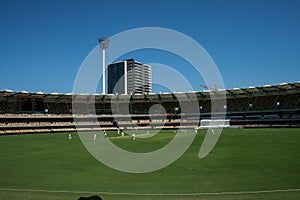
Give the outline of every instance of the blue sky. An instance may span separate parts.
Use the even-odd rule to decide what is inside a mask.
[[[97,45],[97,37],[102,36],[111,36],[129,29],[143,27],[162,27],[172,29],[186,34],[203,46],[213,59],[221,73],[226,88],[257,86],[268,84],[278,84],[284,82],[295,82],[300,80],[300,0],[279,1],[273,0],[164,0],[157,1],[149,0],[111,0],[107,1],[97,0],[80,1],[76,0],[35,0],[0,0],[0,90],[9,89],[16,91],[28,90],[33,92],[42,91],[46,93],[55,92],[63,93],[71,92],[76,74],[81,64],[90,51]],[[186,63],[167,54],[157,54],[157,52],[144,52],[131,55],[139,61],[147,63],[151,62],[166,63],[184,73]],[[204,82],[187,73],[187,77],[195,90],[203,90],[200,86]]]

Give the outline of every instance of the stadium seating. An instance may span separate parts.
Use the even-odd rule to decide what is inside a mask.
[[[151,122],[152,126],[147,128],[155,128],[155,124],[160,125],[161,119],[156,119],[149,115],[149,110],[153,107],[151,115],[164,114],[165,116],[163,128],[176,128],[181,123],[181,116],[187,114],[192,115],[189,122],[185,122],[187,126],[191,125],[195,126],[194,120],[209,119],[212,111],[212,101],[210,97],[212,95],[217,98],[213,101],[219,105],[213,111],[219,113],[226,111],[226,118],[232,120],[232,124],[251,125],[260,124],[260,120],[275,120],[274,124],[294,126],[299,125],[300,113],[300,82],[294,83],[273,86],[253,87],[221,91],[208,91],[189,93],[134,95],[81,95],[26,93],[7,91],[0,91],[0,134],[17,133],[47,132],[66,131],[74,131],[78,130],[78,126],[83,129],[96,130],[100,125],[102,129],[116,129],[119,125],[123,128],[131,128],[133,123],[134,124],[144,127]],[[196,97],[198,102],[198,110],[189,102],[192,96]],[[73,115],[80,117],[81,122],[74,123]],[[96,121],[90,120],[92,115],[96,115]],[[219,94],[226,94],[226,102],[223,96]],[[261,121],[261,124],[266,124],[266,121]],[[162,105],[154,108],[156,104]],[[198,115],[200,111],[200,118]]]

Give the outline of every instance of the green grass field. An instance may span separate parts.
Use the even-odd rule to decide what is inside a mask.
[[[162,199],[166,200],[177,199],[185,200],[202,199],[300,199],[300,129],[224,129],[218,143],[209,155],[203,159],[198,158],[199,150],[206,132],[205,130],[199,131],[193,143],[181,158],[167,167],[154,172],[141,174],[131,174],[117,171],[104,165],[92,157],[84,147],[76,133],[72,133],[73,139],[69,141],[67,133],[55,134],[44,134],[0,136],[0,199],[23,199],[38,200],[42,199],[69,200],[76,200],[80,196],[88,196],[94,194],[98,194],[105,200],[149,199],[153,200]],[[108,133],[111,141],[124,149],[136,152],[146,152],[165,146],[174,136],[173,131],[163,131],[152,137],[144,139],[138,138],[134,141],[129,137],[116,137],[116,133],[112,132]]]

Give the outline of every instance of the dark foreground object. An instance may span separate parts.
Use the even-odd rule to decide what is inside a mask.
[[[92,196],[88,197],[79,197],[78,200],[102,200],[102,198],[98,196]]]

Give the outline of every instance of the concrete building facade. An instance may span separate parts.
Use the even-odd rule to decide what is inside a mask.
[[[147,94],[152,92],[152,79],[151,66],[143,64],[138,62],[133,59],[129,59],[120,62],[112,63],[108,65],[107,70],[108,75],[107,78],[108,90],[108,94]]]

